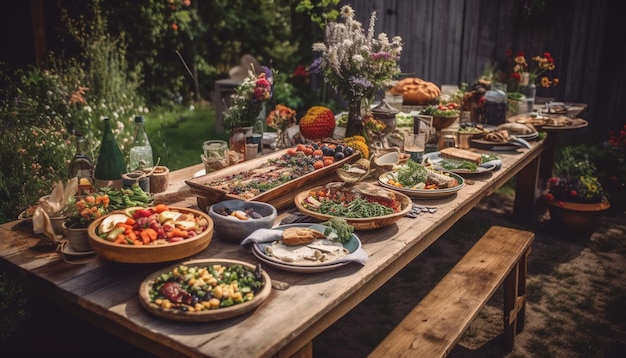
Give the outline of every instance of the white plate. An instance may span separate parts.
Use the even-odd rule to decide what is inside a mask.
[[[449,175],[453,177],[458,181],[459,185],[452,188],[440,189],[411,189],[398,187],[388,184],[389,174],[395,178],[396,173],[392,171],[379,175],[378,182],[384,187],[401,192],[412,198],[429,199],[436,199],[450,196],[454,194],[464,187],[465,181],[460,175],[446,171]]]
[[[252,252],[256,258],[266,264],[276,268],[291,272],[302,273],[315,273],[324,272],[336,269],[344,266],[350,263],[345,261],[333,264],[329,264],[324,266],[306,266],[288,265],[290,264],[274,261],[269,259],[269,256],[259,250],[261,250],[256,245],[252,245]]]
[[[497,167],[495,163],[492,163],[486,166],[478,166],[477,171],[470,171],[467,169],[444,169],[442,166],[445,160],[446,159],[442,158],[439,151],[425,154],[423,158],[428,159],[428,162],[432,164],[434,168],[440,170],[444,170],[461,175],[477,174],[481,174],[486,172],[493,171]]]
[[[539,133],[535,131],[535,132],[528,134],[516,134],[515,137],[527,140],[531,140],[537,138],[539,135]]]
[[[288,263],[273,257],[265,253],[265,247],[270,246],[273,242],[265,242],[261,243],[254,243],[252,246],[252,252],[258,259],[271,266],[293,272],[310,273],[328,271],[344,266],[350,263],[350,261],[333,262],[314,264],[307,262],[306,264]],[[361,242],[355,234],[352,234],[352,238],[347,242],[342,245],[348,250],[350,254],[353,253],[361,248]],[[294,224],[283,225],[272,228],[275,230],[283,230],[289,227],[307,227],[324,226],[320,224],[302,223],[298,223]]]

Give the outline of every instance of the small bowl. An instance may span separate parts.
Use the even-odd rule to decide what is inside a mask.
[[[272,227],[277,216],[277,211],[275,207],[267,203],[256,201],[246,201],[234,199],[232,200],[227,200],[216,203],[210,206],[207,211],[214,223],[214,229],[217,236],[225,240],[235,243],[239,243],[254,231],[265,228],[268,229]],[[260,214],[262,218],[250,218],[247,220],[241,220],[233,216],[226,216],[221,213],[224,209],[228,212],[245,211],[250,209],[254,212]]]
[[[379,176],[386,172],[391,171],[400,163],[400,159],[401,153],[394,151],[389,152],[379,156],[375,156],[372,161],[376,174]]]

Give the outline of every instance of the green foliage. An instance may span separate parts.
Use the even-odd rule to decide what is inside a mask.
[[[0,110],[0,115],[4,128],[0,135],[0,161],[3,165],[0,170],[0,222],[16,219],[19,212],[36,202],[39,197],[49,194],[57,181],[67,179],[67,166],[74,153],[72,132],[82,133],[90,144],[86,151],[96,166],[99,143],[102,133],[102,119],[109,116],[114,124],[114,133],[124,153],[128,153],[129,147],[132,141],[133,119],[136,114],[148,112],[142,98],[136,94],[140,81],[137,73],[128,69],[125,60],[125,46],[121,39],[114,39],[105,32],[106,21],[96,5],[88,22],[84,17],[71,18],[68,12],[62,12],[68,32],[79,48],[75,57],[65,58],[53,55],[37,67],[30,67],[13,72],[0,67],[0,96],[3,100]]]
[[[323,29],[328,21],[335,21],[340,13],[336,8],[339,4],[340,0],[323,0],[314,2],[310,0],[301,0],[296,7],[296,12],[306,12],[310,17],[312,22],[316,24]]]

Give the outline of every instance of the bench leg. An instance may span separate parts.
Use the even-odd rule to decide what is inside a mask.
[[[505,348],[511,351],[514,345],[515,336],[524,329],[525,313],[526,288],[527,260],[530,250],[528,250],[521,258],[505,279],[503,289],[504,287],[504,331],[503,335]]]

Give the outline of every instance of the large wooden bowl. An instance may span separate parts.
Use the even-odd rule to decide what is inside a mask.
[[[201,233],[191,238],[179,242],[156,245],[145,245],[139,246],[116,244],[101,238],[95,233],[100,223],[109,215],[107,215],[96,220],[88,227],[89,241],[95,253],[104,258],[112,261],[126,263],[153,263],[166,262],[186,258],[195,254],[207,248],[212,239],[214,231],[214,224],[211,218],[207,214],[194,209],[178,207],[169,207],[173,211],[179,211],[183,213],[190,213],[207,219],[208,225],[207,229]],[[118,211],[113,213],[119,213],[124,211]]]
[[[150,295],[150,291],[154,283],[159,275],[169,272],[181,264],[175,264],[171,266],[157,271],[146,278],[141,284],[139,291],[139,300],[143,307],[153,314],[164,318],[178,321],[197,322],[203,322],[219,320],[239,316],[256,308],[268,298],[272,290],[270,277],[264,270],[262,273],[264,285],[260,291],[256,293],[252,300],[239,304],[228,307],[224,307],[205,311],[196,311],[192,312],[177,310],[166,310],[151,302]],[[209,265],[219,265],[230,266],[238,264],[246,267],[255,271],[256,266],[246,262],[236,260],[224,259],[200,259],[183,262],[184,265],[205,267]]]
[[[460,117],[459,116],[451,117],[439,117],[433,116],[433,127],[438,130],[444,129],[450,127],[454,122],[456,120]]]
[[[366,218],[344,218],[346,222],[353,226],[355,230],[371,230],[391,225],[393,224],[409,212],[412,208],[412,200],[405,194],[393,191],[397,199],[401,204],[401,211],[392,214],[381,216]],[[329,220],[332,216],[307,209],[302,203],[311,191],[323,190],[324,186],[320,186],[309,190],[300,192],[294,199],[296,206],[300,212],[306,215],[325,221]]]

